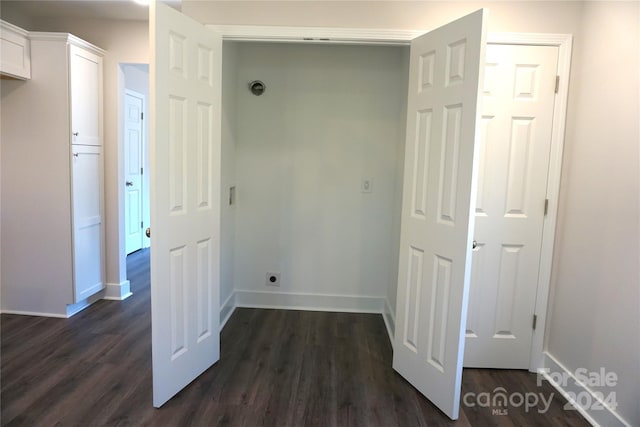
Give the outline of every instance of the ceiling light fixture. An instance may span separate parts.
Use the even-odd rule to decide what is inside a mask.
[[[132,0],[136,3],[140,5],[147,6],[149,5],[150,1],[151,0]]]

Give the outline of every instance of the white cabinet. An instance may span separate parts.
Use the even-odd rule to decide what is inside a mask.
[[[21,79],[29,79],[31,76],[30,44],[27,31],[23,29],[4,21],[0,20],[0,75]]]
[[[69,34],[53,33],[30,33],[32,77],[29,81],[2,80],[2,153],[1,157],[2,211],[2,311],[7,312],[68,317],[89,304],[88,299],[104,288],[104,225],[102,91],[103,70],[102,61],[104,51]]]
[[[72,200],[74,279],[74,301],[78,302],[96,293],[104,288],[102,270],[104,246],[102,187],[102,146],[72,145]]]

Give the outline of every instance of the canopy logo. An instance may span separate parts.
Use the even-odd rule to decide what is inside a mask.
[[[554,383],[565,389],[572,383],[583,390],[577,392],[570,390],[566,390],[566,397],[568,401],[564,406],[564,410],[573,410],[579,407],[586,410],[603,410],[607,408],[615,410],[617,406],[616,391],[605,392],[597,390],[588,391],[581,388],[586,388],[590,389],[607,387],[611,388],[616,386],[618,381],[618,376],[615,372],[607,371],[603,366],[597,371],[590,371],[585,368],[578,368],[572,373],[566,372],[550,372],[548,368],[538,370],[537,385],[541,386],[542,380],[546,377]]]
[[[483,392],[479,393],[469,392],[464,395],[462,400],[464,405],[468,407],[476,407],[491,408],[492,415],[508,415],[509,408],[515,408],[524,407],[526,413],[535,408],[540,413],[545,413],[549,410],[554,394],[550,393],[547,397],[544,393],[528,392],[523,393],[519,392],[507,393],[506,389],[502,387],[497,387],[491,392]]]

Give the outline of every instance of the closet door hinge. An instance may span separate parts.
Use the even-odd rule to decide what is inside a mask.
[[[145,119],[144,118],[144,114],[145,113],[141,112],[141,120]],[[557,88],[556,91],[557,93]]]
[[[140,168],[140,173],[142,176],[143,172],[143,168]]]
[[[555,88],[554,93],[556,93],[557,94],[559,90],[560,78],[560,77],[558,74],[556,77],[555,84]]]
[[[532,325],[532,329],[534,330],[536,329],[537,319],[537,315],[534,314],[533,317]]]
[[[549,203],[549,199],[545,199],[544,208],[544,216],[546,216],[548,212]]]
[[[141,222],[141,228],[143,228],[143,222]]]

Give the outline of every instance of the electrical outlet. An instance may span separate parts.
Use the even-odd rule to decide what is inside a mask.
[[[371,193],[373,188],[373,178],[363,178],[362,182],[361,183],[361,192],[364,193]]]
[[[269,286],[280,286],[280,273],[276,272],[267,272],[266,275],[266,285]]]

